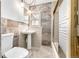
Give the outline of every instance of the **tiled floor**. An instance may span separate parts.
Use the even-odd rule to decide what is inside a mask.
[[[53,58],[52,52],[52,48],[48,46],[42,46],[42,47],[38,49],[34,48],[31,50],[31,54],[30,58]]]
[[[52,48],[48,46],[42,46],[41,48],[37,49],[33,49],[31,50],[32,54],[31,53],[31,58],[53,58],[52,52]]]

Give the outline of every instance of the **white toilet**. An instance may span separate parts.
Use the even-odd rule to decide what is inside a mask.
[[[13,36],[15,35],[13,33],[3,34],[1,35],[1,54],[2,54],[2,56],[6,57],[6,58],[25,58],[28,57],[29,52],[28,51],[27,49],[21,47],[13,47]],[[13,47],[13,48],[12,48]]]

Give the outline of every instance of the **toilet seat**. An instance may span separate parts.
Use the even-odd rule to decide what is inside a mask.
[[[15,47],[11,49],[5,53],[5,57],[10,58],[23,58],[27,57],[29,53],[28,50],[27,50],[24,48],[19,47]]]

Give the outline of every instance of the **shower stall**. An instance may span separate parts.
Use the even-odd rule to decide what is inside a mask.
[[[49,46],[51,46],[51,3],[50,3],[43,5],[44,8],[41,13],[41,19],[42,31],[42,45]]]

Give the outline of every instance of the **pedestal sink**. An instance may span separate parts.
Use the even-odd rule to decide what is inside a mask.
[[[23,34],[27,34],[27,40],[26,38],[27,42],[26,40],[27,44],[27,49],[31,49],[31,39],[32,41],[31,35],[36,32],[33,30],[26,30],[22,31]]]

